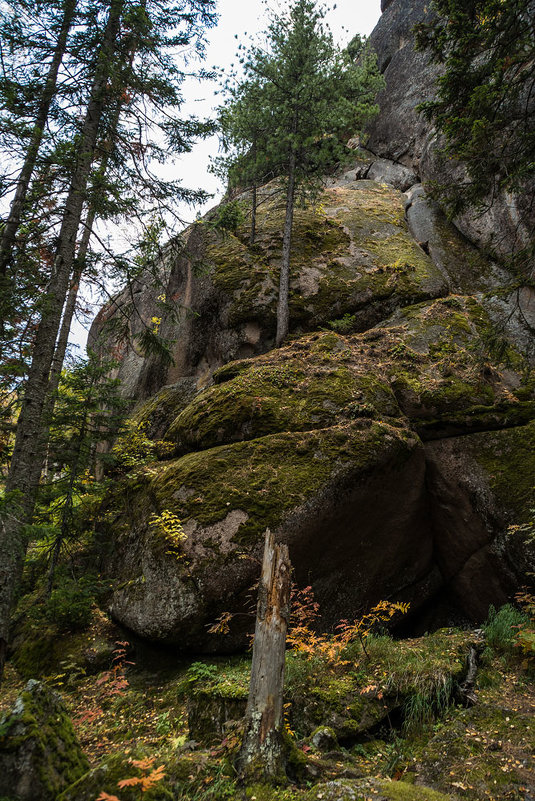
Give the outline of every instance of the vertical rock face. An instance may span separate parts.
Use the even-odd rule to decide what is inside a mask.
[[[0,720],[0,796],[19,801],[54,801],[59,793],[82,776],[90,767],[79,745],[71,722],[60,696],[39,682],[31,680],[17,700],[11,712]]]
[[[438,151],[442,142],[436,131],[416,110],[418,104],[432,98],[435,93],[435,83],[441,69],[430,62],[427,54],[415,51],[413,29],[417,23],[431,19],[433,12],[429,0],[388,0],[382,3],[383,14],[369,40],[378,54],[380,68],[386,80],[386,85],[379,97],[380,113],[369,128],[369,147],[375,154],[401,162],[417,172],[423,182],[435,182],[446,184],[460,181],[464,175],[462,165],[440,159]],[[490,246],[499,255],[508,256],[514,248],[524,247],[532,241],[535,224],[535,207],[526,200],[535,193],[535,182],[530,182],[523,194],[499,196],[484,213],[472,214],[468,211],[456,220],[457,227],[476,245]]]
[[[258,571],[257,561],[266,527],[288,544],[299,585],[312,584],[327,626],[351,617],[385,597],[410,602],[413,619],[425,628],[460,620],[482,621],[490,604],[502,605],[533,569],[533,554],[519,532],[508,535],[508,525],[528,522],[534,505],[535,402],[534,359],[535,298],[530,287],[510,293],[510,276],[478,247],[496,223],[510,249],[513,205],[496,204],[485,217],[451,224],[425,190],[426,180],[456,178],[443,172],[435,156],[436,134],[417,114],[416,105],[433,94],[437,70],[413,46],[412,27],[430,12],[425,0],[390,0],[372,37],[387,81],[379,115],[370,131],[370,151],[357,151],[354,162],[328,177],[322,197],[296,214],[291,265],[290,338],[283,348],[272,350],[284,211],[274,183],[262,188],[257,241],[251,248],[246,225],[222,235],[205,219],[184,234],[181,249],[170,249],[160,266],[167,299],[175,302],[175,314],[161,320],[161,332],[174,343],[171,369],[105,333],[104,324],[134,293],[140,314],[130,329],[133,336],[159,315],[158,293],[149,278],[102,310],[93,327],[92,337],[105,354],[116,352],[126,393],[140,402],[135,416],[149,438],[165,441],[162,459],[124,474],[105,500],[98,533],[114,543],[108,569],[116,581],[111,610],[116,619],[143,637],[195,652],[230,652],[244,645],[248,618],[237,616],[229,634],[207,634],[207,627],[226,611],[243,612]],[[181,520],[186,537],[176,553],[157,521],[164,511]],[[252,197],[246,192],[237,199],[248,213]]]

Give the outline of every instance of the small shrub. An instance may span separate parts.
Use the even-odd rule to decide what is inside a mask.
[[[215,681],[218,675],[218,670],[217,666],[200,662],[193,662],[188,669],[187,674],[187,680],[191,683],[198,683],[198,682],[211,684],[211,682]]]
[[[187,535],[184,533],[180,519],[174,513],[169,510],[163,510],[160,515],[153,514],[150,519],[150,527],[155,532],[167,549],[166,553],[174,556],[178,559],[184,558],[184,554],[182,550],[183,542],[187,539]]]
[[[87,628],[91,621],[93,604],[95,599],[94,588],[89,580],[85,579],[78,581],[71,579],[65,579],[60,586],[53,590],[46,604],[46,616],[51,622],[55,623],[60,631],[78,631]]]
[[[157,443],[149,439],[145,431],[147,424],[146,422],[138,423],[132,420],[128,421],[126,429],[112,448],[112,455],[116,472],[125,472],[133,468],[152,460],[156,459],[157,453]]]
[[[347,334],[353,331],[356,323],[356,315],[352,314],[346,313],[343,317],[335,320],[329,321],[328,325],[331,329],[337,333],[342,334]]]
[[[234,200],[224,204],[220,205],[216,211],[214,217],[210,222],[210,227],[217,231],[235,233],[239,227],[244,221],[244,214],[241,202]]]
[[[498,654],[511,655],[514,653],[514,648],[516,643],[519,627],[528,627],[530,623],[529,616],[523,612],[517,609],[510,604],[506,604],[497,611],[494,606],[490,606],[488,618],[483,627],[487,642],[488,647]]]

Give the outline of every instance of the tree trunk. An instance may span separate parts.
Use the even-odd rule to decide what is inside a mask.
[[[63,17],[57,41],[52,60],[49,66],[47,77],[39,104],[30,140],[23,165],[18,179],[14,197],[11,204],[9,215],[3,229],[0,244],[0,287],[3,295],[0,312],[8,312],[10,292],[9,294],[6,278],[7,269],[11,258],[16,235],[33,173],[52,101],[56,91],[58,72],[66,51],[67,38],[73,21],[76,5],[76,0],[65,0]],[[3,329],[5,314],[0,313],[0,325]]]
[[[0,657],[5,650],[2,646],[8,639],[10,614],[21,575],[26,545],[22,527],[30,520],[33,511],[42,465],[43,439],[45,430],[43,414],[49,383],[50,372],[64,304],[74,263],[77,237],[87,185],[95,152],[99,126],[106,103],[108,81],[113,69],[113,56],[124,0],[111,0],[109,14],[96,68],[95,76],[78,149],[79,155],[66,201],[51,280],[48,287],[41,319],[36,335],[32,361],[27,380],[17,427],[17,434],[5,491],[11,501],[11,508],[4,516],[4,524],[0,532]],[[0,681],[4,663],[0,660]]]
[[[276,545],[274,535],[267,529],[266,534],[262,573],[259,590],[249,696],[246,714],[246,726],[239,758],[240,772],[244,778],[252,780],[276,780],[285,778],[282,734],[283,724],[283,700],[286,634],[289,617],[291,576],[291,566],[286,545]]]
[[[249,245],[254,245],[256,237],[257,202],[257,183],[256,178],[253,180],[252,193],[252,210],[251,221],[250,238]],[[256,167],[257,149],[256,138],[255,136],[252,147],[252,155],[255,166],[255,174],[256,172]]]
[[[86,264],[85,264],[91,236],[96,217],[95,207],[91,204],[88,209],[83,231],[76,257],[76,264],[70,284],[63,314],[59,336],[56,346],[49,379],[49,386],[50,418],[53,411],[53,407],[67,348],[70,331],[75,310],[79,287]],[[107,138],[112,141],[116,136],[123,104],[122,100],[119,100],[109,127]],[[109,150],[101,159],[97,174],[97,178],[105,178],[109,160]],[[132,50],[130,57],[130,63],[133,59],[135,54]]]
[[[288,174],[288,183],[286,199],[286,210],[283,239],[282,259],[280,275],[278,304],[277,309],[277,327],[275,345],[279,348],[287,335],[289,328],[289,294],[290,260],[295,193],[296,154],[292,152]]]
[[[85,222],[85,226],[76,258],[77,262],[68,292],[61,323],[60,331],[55,350],[49,380],[49,391],[47,403],[50,407],[49,412],[45,417],[48,421],[52,415],[55,399],[64,362],[78,295],[79,287],[83,272],[93,225],[95,220],[95,209],[90,208]]]
[[[256,230],[257,208],[257,186],[255,181],[252,188],[252,214],[251,221],[250,238],[249,243],[251,246],[254,245],[256,237]]]

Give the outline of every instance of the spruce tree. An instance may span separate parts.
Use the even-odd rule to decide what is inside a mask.
[[[263,46],[251,46],[242,58],[245,80],[234,89],[234,102],[229,107],[229,115],[235,115],[232,124],[226,122],[241,145],[241,156],[247,160],[249,169],[259,181],[268,164],[283,180],[286,199],[277,316],[276,346],[281,344],[289,331],[289,292],[291,241],[295,202],[299,194],[309,195],[317,191],[327,167],[345,152],[344,139],[359,133],[365,124],[378,110],[375,100],[376,94],[383,85],[383,80],[378,71],[374,54],[366,48],[356,63],[347,51],[343,52],[334,45],[332,36],[324,24],[326,9],[312,0],[294,0],[286,14],[272,14]],[[255,109],[259,109],[261,118],[269,108],[269,126],[260,126],[261,135],[253,139],[249,120],[254,119]]]

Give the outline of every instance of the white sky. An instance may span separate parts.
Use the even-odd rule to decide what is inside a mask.
[[[218,27],[209,31],[206,64],[207,68],[216,67],[227,69],[236,59],[236,51],[239,43],[247,45],[252,38],[267,27],[267,8],[278,9],[288,5],[284,0],[271,0],[266,7],[264,0],[220,0],[217,4],[220,17]],[[332,32],[336,42],[342,46],[348,43],[356,33],[369,35],[380,17],[380,0],[338,0],[325,19]],[[206,171],[210,155],[216,155],[218,146],[216,136],[197,145],[192,153],[180,159],[177,165],[177,171],[186,187],[201,187],[218,195],[207,204],[207,208],[215,204],[222,194],[220,186],[216,178]],[[192,82],[185,86],[186,102],[183,107],[184,112],[209,117],[222,99],[214,95],[218,84],[210,82]],[[189,211],[192,220],[196,216]]]
[[[257,34],[265,30],[267,23],[267,7],[278,11],[288,5],[284,0],[268,0],[267,6],[263,0],[219,0],[217,4],[219,20],[217,27],[208,31],[205,66],[208,70],[214,67],[228,71],[235,60],[238,43],[247,44]],[[218,137],[212,137],[196,145],[190,154],[186,154],[169,166],[169,172],[188,188],[202,188],[215,196],[203,207],[181,209],[184,220],[193,221],[197,213],[205,211],[217,203],[223,194],[223,189],[219,181],[208,172],[209,159],[218,153]],[[348,43],[356,33],[369,35],[380,17],[380,0],[337,0],[336,5],[328,12],[325,21],[330,28],[337,43],[342,46]],[[206,81],[201,82],[190,80],[183,85],[185,102],[182,107],[183,116],[195,115],[201,118],[210,117],[221,100],[215,93],[218,88],[218,82]],[[85,347],[88,324],[75,321],[71,333],[71,340],[74,345]]]

